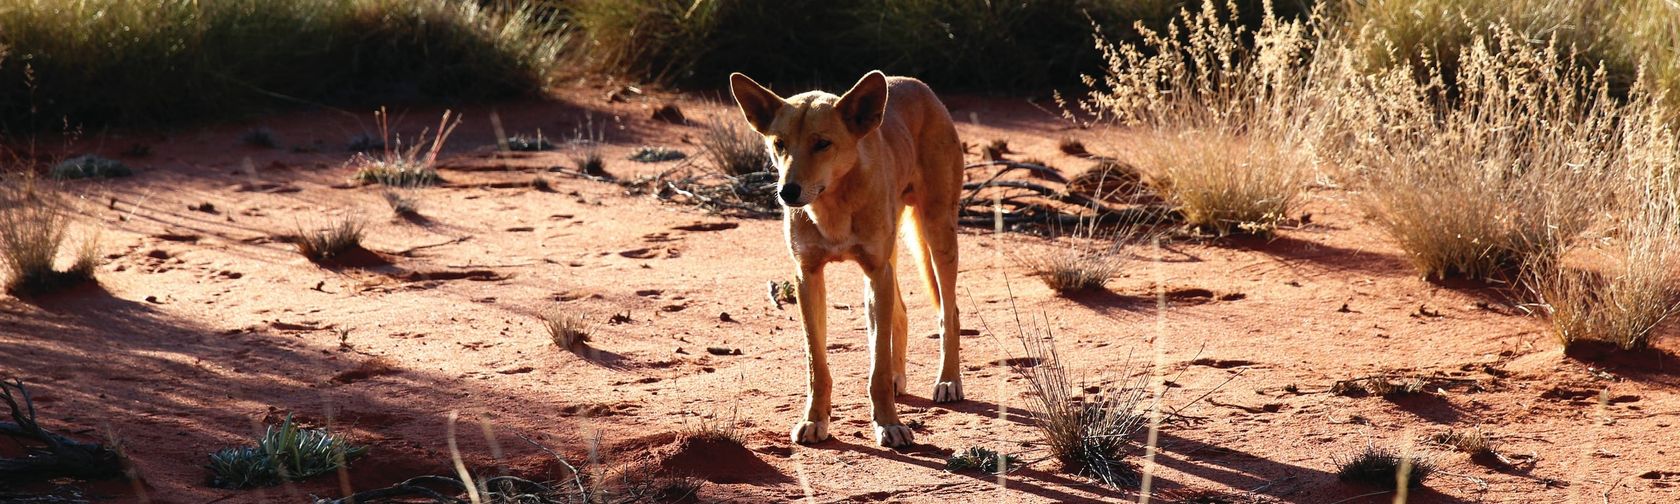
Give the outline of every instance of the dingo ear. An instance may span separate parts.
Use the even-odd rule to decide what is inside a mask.
[[[756,131],[762,134],[766,133],[777,112],[786,104],[784,100],[752,79],[741,73],[731,73],[730,79],[732,95],[751,127]]]
[[[887,82],[884,74],[877,69],[865,75],[848,91],[838,101],[836,108],[850,131],[856,136],[863,136],[871,132],[881,124],[888,96]]]

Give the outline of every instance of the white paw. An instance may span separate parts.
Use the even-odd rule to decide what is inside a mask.
[[[828,428],[828,421],[802,421],[795,425],[791,432],[791,440],[797,444],[815,444],[829,439]]]
[[[947,381],[936,382],[932,398],[935,403],[943,403],[959,401],[963,400],[962,382],[959,380]]]
[[[910,428],[902,424],[896,425],[882,425],[872,422],[875,437],[878,444],[885,447],[900,447],[907,446],[913,443],[913,436]]]
[[[907,378],[903,375],[895,375],[893,378],[893,382],[895,395],[904,395],[907,391]]]

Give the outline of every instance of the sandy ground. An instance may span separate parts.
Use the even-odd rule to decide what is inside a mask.
[[[1172,385],[1163,403],[1183,415],[1161,427],[1155,500],[1201,502],[1390,502],[1392,495],[1336,481],[1334,460],[1370,443],[1427,449],[1440,470],[1410,502],[1680,502],[1680,371],[1671,337],[1662,351],[1608,363],[1567,358],[1542,324],[1485,287],[1425,283],[1338,189],[1314,189],[1304,209],[1311,223],[1282,231],[1274,240],[1176,241],[1159,251],[1142,248],[1107,292],[1060,298],[1027,274],[1019,257],[1072,242],[966,228],[961,238],[963,326],[979,330],[962,338],[968,402],[938,406],[927,400],[936,370],[935,316],[920,283],[903,281],[911,319],[910,394],[898,401],[904,418],[918,423],[915,448],[881,449],[869,440],[861,276],[852,265],[831,265],[830,353],[835,376],[834,440],[813,446],[792,446],[786,436],[803,406],[803,341],[795,307],[773,307],[764,286],[792,275],[778,220],[724,218],[628,192],[619,185],[543,172],[571,164],[569,150],[503,158],[493,156],[492,110],[508,132],[568,137],[589,124],[605,129],[607,169],[622,178],[658,173],[677,162],[641,164],[624,160],[635,145],[666,145],[694,154],[698,128],[650,120],[654,106],[675,100],[693,119],[734,112],[700,96],[662,96],[607,102],[605,87],[580,85],[562,91],[562,101],[472,106],[445,154],[444,185],[419,191],[422,220],[394,218],[376,188],[347,185],[346,140],[372,126],[369,114],[312,111],[180,131],[91,135],[69,146],[114,156],[136,144],[151,147],[133,178],[68,184],[83,199],[84,223],[102,230],[99,287],[34,300],[0,299],[0,369],[30,384],[46,427],[81,438],[117,440],[139,480],[68,484],[98,498],[171,503],[301,501],[309,495],[342,496],[341,482],[329,477],[258,491],[231,492],[205,486],[207,453],[247,442],[259,425],[293,415],[309,425],[331,425],[372,446],[372,456],[351,465],[346,485],[365,490],[424,473],[451,474],[445,430],[450,414],[458,412],[461,449],[470,467],[543,479],[559,476],[559,465],[521,436],[582,462],[594,451],[603,469],[651,462],[660,472],[702,477],[701,501],[750,502],[956,501],[1053,502],[1137,500],[1137,492],[1105,489],[1042,460],[1003,478],[943,470],[946,453],[983,444],[1039,461],[1044,454],[1024,411],[1024,387],[1006,360],[1020,353],[1011,306],[1052,329],[1070,366],[1092,380],[1143,369],[1158,351]],[[1091,165],[1055,149],[1061,137],[1080,138],[1095,151],[1125,153],[1124,135],[1070,128],[1039,106],[1020,99],[957,97],[947,99],[969,144],[1007,138],[1019,158],[1041,158],[1071,174]],[[276,236],[330,222],[347,212],[365,216],[369,246],[392,262],[382,267],[330,269],[309,263]],[[1327,392],[1335,381],[1385,372],[1443,376],[1469,384],[1407,398],[1343,397]],[[552,346],[536,315],[552,308],[581,314],[595,326],[590,349],[577,355]],[[1514,467],[1420,443],[1429,434],[1481,426]],[[682,443],[681,432],[734,410],[745,449]],[[440,107],[394,108],[398,130],[410,136],[435,123]],[[274,130],[281,149],[242,146],[239,135],[259,125]],[[1171,294],[1165,311],[1155,306],[1157,286]],[[552,184],[547,192],[528,185],[539,173]],[[741,355],[711,355],[708,346],[739,350]]]

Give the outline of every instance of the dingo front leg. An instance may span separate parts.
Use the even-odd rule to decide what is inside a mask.
[[[873,428],[878,444],[888,447],[906,446],[914,442],[911,430],[901,422],[896,413],[892,339],[898,294],[894,272],[888,264],[868,272],[870,297],[868,305],[870,349],[872,360],[869,376],[869,395],[872,403]]]
[[[830,418],[832,381],[826,355],[826,294],[822,265],[811,268],[802,267],[798,281],[797,298],[806,336],[808,379],[807,407],[803,419],[792,428],[791,438],[794,443],[807,444],[822,442],[829,438],[828,427]]]

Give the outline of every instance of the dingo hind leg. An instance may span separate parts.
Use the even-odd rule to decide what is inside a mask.
[[[915,237],[905,240],[918,260],[918,265],[939,315],[941,350],[940,373],[930,397],[934,402],[951,402],[963,399],[960,371],[960,329],[956,301],[956,288],[957,260],[955,219],[954,210],[949,217],[933,215],[929,210],[944,208],[939,206],[925,205],[914,208],[908,227],[913,227]]]

